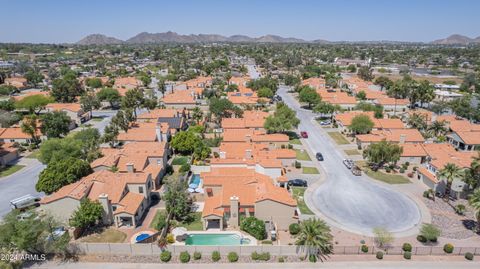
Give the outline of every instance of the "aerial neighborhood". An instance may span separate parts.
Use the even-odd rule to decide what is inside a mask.
[[[76,262],[151,263],[255,263],[261,261],[288,263],[327,261],[399,261],[414,260],[476,262],[480,253],[480,47],[475,39],[459,39],[455,36],[429,43],[389,42],[384,43],[311,41],[270,36],[251,38],[247,36],[187,35],[169,32],[156,34],[143,33],[125,41],[101,35],[91,35],[73,44],[0,43],[0,255],[46,255],[49,261],[68,260],[75,256]],[[0,268],[19,268],[30,263],[19,260],[1,258]]]

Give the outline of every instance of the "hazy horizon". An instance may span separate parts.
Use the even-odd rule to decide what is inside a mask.
[[[476,14],[480,7],[480,1],[468,1],[428,0],[418,1],[410,0],[395,2],[375,0],[357,1],[352,0],[324,1],[302,0],[298,1],[272,0],[258,1],[248,0],[231,2],[216,0],[199,1],[189,0],[180,0],[175,2],[147,1],[116,1],[112,0],[98,1],[88,0],[75,2],[55,0],[36,1],[32,0],[16,0],[3,3],[4,12],[0,18],[0,24],[5,25],[0,32],[0,43],[74,43],[90,34],[102,34],[124,40],[143,32],[155,33],[171,31],[186,35],[193,34],[246,35],[252,37],[257,37],[269,34],[308,40],[322,39],[332,41],[393,41],[428,42],[455,34],[463,35],[473,38],[480,36],[480,17]]]

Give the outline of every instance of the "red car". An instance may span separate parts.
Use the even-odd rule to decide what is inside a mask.
[[[300,134],[302,138],[308,138],[308,133],[304,131],[301,131]]]

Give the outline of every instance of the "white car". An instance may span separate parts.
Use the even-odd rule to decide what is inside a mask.
[[[343,162],[345,166],[349,169],[350,169],[355,165],[353,160],[349,159],[344,159]]]

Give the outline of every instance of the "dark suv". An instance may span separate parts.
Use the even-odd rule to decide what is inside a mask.
[[[316,159],[319,161],[323,161],[324,159],[323,155],[321,154],[323,153],[317,152],[316,155]]]
[[[287,186],[302,187],[307,187],[308,185],[306,180],[300,179],[291,179],[293,180],[289,180],[287,184],[289,185]]]

